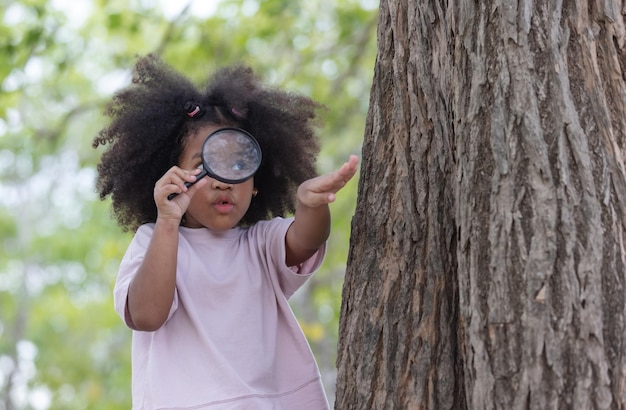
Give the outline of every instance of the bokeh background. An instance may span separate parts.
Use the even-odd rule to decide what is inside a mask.
[[[112,220],[108,201],[99,201],[94,189],[95,165],[103,151],[91,148],[92,139],[103,124],[102,108],[116,90],[128,84],[137,54],[160,53],[166,61],[199,82],[221,65],[237,62],[247,62],[268,83],[305,94],[326,105],[320,115],[326,124],[320,133],[323,149],[319,158],[319,172],[335,169],[352,153],[360,154],[376,50],[377,0],[32,0],[14,1],[0,0],[0,303],[0,410],[31,409],[130,409],[130,333],[112,309],[112,289],[119,262],[131,237]],[[352,180],[332,206],[333,226],[327,258],[319,274],[290,300],[317,358],[331,403],[334,399],[337,328],[342,284],[358,184]]]

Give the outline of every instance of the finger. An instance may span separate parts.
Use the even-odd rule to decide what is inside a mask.
[[[209,180],[206,178],[199,178],[201,179],[194,180],[192,184],[185,187],[187,188],[186,193],[191,196],[193,196],[196,192],[209,183]]]
[[[336,197],[335,193],[331,192],[321,192],[319,193],[311,192],[303,199],[303,203],[314,207],[325,204],[331,203],[335,201]]]
[[[196,168],[197,169],[189,170],[179,170],[183,172],[182,173],[181,177],[184,181],[189,183],[193,183],[197,181],[197,177],[202,171],[202,169]]]
[[[306,189],[311,192],[314,192],[320,194],[325,194],[334,193],[343,188],[346,184],[346,178],[337,171],[335,171],[328,174],[323,175],[308,181],[306,185]]]
[[[351,156],[350,160],[342,165],[342,167],[333,173],[330,174],[330,180],[326,182],[329,182],[328,189],[336,191],[342,188],[350,181],[357,171],[358,157],[354,156]]]
[[[163,183],[157,186],[157,188],[161,195],[180,194],[186,191],[187,187],[185,185],[186,180],[185,176],[170,176],[169,181],[163,181]]]
[[[345,182],[349,181],[356,173],[358,164],[358,157],[355,155],[351,155],[346,163],[345,162],[339,170],[339,174],[344,178]]]
[[[155,184],[155,195],[157,192],[159,196],[169,196],[173,194],[178,194],[186,192],[188,190],[188,186],[196,181],[196,175],[202,171],[197,169],[191,170],[183,170],[176,166],[168,170],[160,180]]]

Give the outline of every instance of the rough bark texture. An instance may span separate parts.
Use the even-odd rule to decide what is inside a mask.
[[[382,1],[380,6],[377,59],[364,145],[360,184],[341,312],[336,409],[572,409],[626,409],[626,254],[624,249],[626,185],[623,157],[626,125],[625,48],[624,4],[610,1],[528,1],[444,2],[408,0]]]
[[[385,409],[417,408],[437,403],[443,408],[451,408],[462,396],[462,380],[453,376],[461,370],[457,340],[458,304],[456,297],[456,262],[454,188],[448,181],[453,181],[453,120],[446,115],[451,111],[452,94],[442,95],[436,79],[423,73],[432,71],[434,49],[432,43],[438,34],[433,30],[433,17],[418,13],[416,5],[403,2],[382,2],[379,18],[378,46],[379,50],[364,143],[358,205],[352,228],[352,238],[341,313],[336,408]],[[419,53],[429,49],[426,60]]]

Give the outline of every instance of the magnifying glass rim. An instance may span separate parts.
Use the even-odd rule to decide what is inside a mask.
[[[256,138],[249,132],[243,129],[235,127],[223,127],[209,134],[203,143],[202,148],[202,163],[207,175],[221,182],[231,184],[236,184],[244,182],[253,177],[260,167],[262,160],[262,150]],[[252,142],[258,153],[259,158],[257,166],[249,176],[245,178],[231,179],[225,178],[214,173],[207,164],[204,154],[205,150],[205,146],[211,138],[224,131],[235,131],[246,135]]]

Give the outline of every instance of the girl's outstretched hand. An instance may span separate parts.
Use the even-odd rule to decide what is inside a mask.
[[[328,204],[335,201],[337,192],[344,187],[349,180],[356,174],[359,158],[355,155],[351,155],[346,163],[345,163],[337,170],[311,179],[304,182],[299,186],[297,195],[299,202],[303,205],[310,207],[317,207],[321,205]]]
[[[357,172],[358,156],[352,155],[338,170],[304,181],[298,188],[297,196],[298,202],[295,214],[295,220],[287,232],[286,239],[286,266],[295,266],[302,263],[312,256],[324,243],[330,234],[330,211],[327,205],[336,199],[335,195]]]

